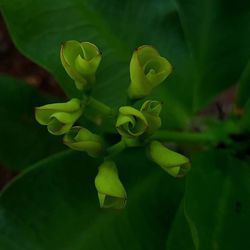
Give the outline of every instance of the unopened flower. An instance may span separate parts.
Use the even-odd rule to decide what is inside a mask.
[[[75,150],[87,152],[90,156],[95,157],[102,156],[104,153],[104,146],[103,139],[99,136],[93,133],[87,129],[82,127],[76,126],[71,128],[69,132],[64,136],[64,144]]]
[[[148,100],[144,102],[140,110],[146,119],[148,123],[147,133],[150,134],[154,133],[157,130],[161,127],[161,120],[160,115],[162,107],[162,105],[160,102],[152,100]]]
[[[167,172],[171,175],[175,177],[180,177],[186,174],[186,173],[190,168],[190,163],[188,158],[183,155],[180,154],[171,150],[166,147],[161,143],[157,141],[152,141],[149,146],[149,154],[151,159]]]
[[[120,107],[119,112],[118,118],[116,123],[116,127],[120,135],[126,138],[135,138],[143,134],[147,130],[148,124],[148,123],[145,117],[142,113],[142,112],[132,107],[128,106],[122,106],[124,107]]]
[[[148,96],[151,92],[153,88],[154,88],[164,81],[172,71],[172,67],[168,60],[160,55],[158,51],[154,48],[152,46],[144,45],[135,50],[132,56],[130,64],[130,75],[131,81],[130,85],[128,89],[128,94],[131,99],[135,99],[142,98]]]
[[[60,135],[64,134],[70,130],[70,129],[78,118],[80,117],[82,113],[82,109],[80,104],[80,100],[74,98],[69,101],[64,103],[59,103],[49,104],[39,107],[38,106],[35,110],[35,117],[38,122],[42,125],[47,125],[48,130],[51,134],[56,135]]]
[[[60,55],[62,64],[70,77],[75,81],[76,87],[80,90],[87,90],[91,89],[95,81],[95,75],[98,67],[100,63],[102,57],[100,52],[98,48],[94,44],[87,42],[79,42],[74,40],[70,40],[62,44]]]
[[[110,208],[121,209],[125,207],[127,199],[127,195],[125,190],[119,178],[117,168],[114,162],[110,160],[108,160],[99,166],[99,168],[98,173],[95,179],[95,185],[98,192],[98,196],[101,208]]]

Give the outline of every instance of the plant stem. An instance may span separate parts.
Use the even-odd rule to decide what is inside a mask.
[[[205,132],[180,132],[164,130],[157,130],[149,139],[164,140],[175,142],[195,143],[211,143],[215,144],[219,142],[218,141],[216,137],[211,133]]]
[[[103,115],[106,116],[112,116],[114,114],[114,110],[107,105],[102,102],[97,100],[91,96],[88,97],[87,105],[99,112]]]
[[[119,142],[113,145],[107,149],[108,154],[109,152],[109,157],[111,157],[118,154],[123,151],[126,147],[126,144],[124,140],[122,138]]]

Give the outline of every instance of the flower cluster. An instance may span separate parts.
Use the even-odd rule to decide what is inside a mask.
[[[35,115],[37,121],[42,125],[46,125],[49,132],[54,135],[64,135],[63,142],[71,149],[85,152],[91,157],[98,157],[103,159],[103,163],[99,166],[97,175],[95,179],[95,184],[98,194],[99,201],[101,207],[119,209],[124,207],[127,199],[127,195],[124,187],[119,177],[117,167],[113,159],[115,155],[119,153],[127,147],[145,147],[149,158],[171,175],[175,177],[184,175],[190,166],[188,158],[180,154],[169,149],[162,143],[154,140],[152,136],[161,126],[161,119],[160,115],[162,108],[162,103],[156,100],[145,100],[139,109],[129,105],[133,100],[134,105],[138,100],[149,96],[155,87],[162,83],[172,71],[172,67],[166,58],[162,57],[156,49],[147,45],[142,46],[135,50],[130,61],[130,77],[131,81],[128,87],[128,104],[124,106],[114,109],[95,99],[91,95],[91,91],[95,85],[97,71],[102,58],[102,54],[96,46],[88,42],[80,42],[71,40],[66,42],[62,45],[60,55],[62,64],[68,74],[74,81],[76,88],[82,92],[82,100],[74,98],[64,103],[49,104],[36,108]],[[103,125],[100,121],[86,114],[89,109],[94,109],[94,113],[111,120],[114,127],[121,138],[118,143],[111,145],[103,136],[96,134],[84,127],[80,126],[81,122],[79,119],[82,116],[96,122],[97,125]],[[78,120],[79,125],[75,125]]]

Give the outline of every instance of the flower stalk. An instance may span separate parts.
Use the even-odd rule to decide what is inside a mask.
[[[205,143],[217,144],[218,142],[218,140],[214,134],[207,132],[186,132],[180,131],[180,132],[165,130],[158,130],[149,138],[152,140],[159,140],[173,142],[184,143],[188,143],[207,144]]]

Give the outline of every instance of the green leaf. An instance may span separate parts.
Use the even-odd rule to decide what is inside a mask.
[[[17,170],[20,170],[37,161],[64,148],[60,139],[49,135],[46,129],[41,127],[35,120],[34,113],[34,107],[50,101],[53,102],[53,99],[40,94],[36,89],[19,80],[14,79],[6,76],[0,76],[0,115],[1,119],[0,126],[0,162],[6,167]]]
[[[250,176],[249,165],[229,155],[228,151],[220,150],[201,153],[194,157],[192,168],[188,177],[184,202],[185,210],[185,215],[188,220],[196,250],[200,249],[205,250],[217,249],[224,250],[234,250],[239,248],[239,244],[244,247],[250,246],[250,241],[248,233],[250,218],[250,204],[249,200],[250,194]]]
[[[119,175],[128,193],[128,202],[125,210],[104,210],[99,207],[97,193],[94,184],[94,180],[97,173],[97,168],[100,162],[94,161],[82,153],[69,151],[55,155],[36,164],[26,171],[22,176],[15,179],[3,193],[0,199],[0,241],[2,250],[30,250],[39,249],[53,250],[58,249],[77,250],[83,249],[88,250],[93,249],[97,250],[106,249],[129,249],[133,250],[146,249],[163,249],[165,239],[182,195],[183,182],[170,177],[147,161],[142,150],[132,150],[125,151],[119,158],[115,160],[119,170]]]
[[[189,42],[189,49],[193,56],[196,70],[196,81],[193,85],[193,98],[194,110],[207,102],[209,98],[213,97],[214,95],[237,82],[249,59],[250,55],[250,49],[249,45],[250,39],[249,33],[250,17],[249,9],[250,2],[244,0],[240,0],[236,2],[232,0],[204,0],[206,1],[192,0],[188,1],[182,0],[175,0],[185,37],[186,41]]]
[[[168,236],[167,239],[166,246],[166,250],[194,250],[194,247],[191,235],[191,232],[184,213],[184,206],[183,202],[182,202],[177,212],[172,226]]]
[[[191,115],[199,110],[221,91],[236,83],[244,67],[249,59],[250,52],[249,48],[250,2],[243,0],[236,1],[214,0],[207,0],[203,1],[195,0],[188,1],[182,0],[152,0],[146,1],[132,0],[121,1],[109,0],[105,1],[91,0],[61,0],[49,1],[29,0],[20,2],[19,0],[1,0],[3,14],[15,44],[24,54],[53,73],[69,95],[76,95],[73,82],[66,74],[60,63],[59,55],[60,45],[63,41],[73,39],[81,41],[89,41],[97,45],[103,52],[103,60],[98,71],[97,80],[97,86],[94,92],[95,96],[110,104],[123,106],[126,98],[126,90],[129,84],[129,63],[133,50],[143,44],[153,45],[156,49],[174,65],[174,71],[167,81],[153,92],[157,99],[166,101],[163,118],[163,127],[182,127],[186,125]]]
[[[249,133],[250,129],[250,98],[246,103],[244,107],[244,112],[239,123],[242,130],[243,131],[247,132],[248,131]],[[250,142],[249,141],[247,138],[247,134],[245,134],[244,137],[246,142]],[[243,146],[243,147],[245,146],[240,143],[235,146],[241,146],[239,147]]]
[[[244,107],[244,106],[250,98],[250,61],[249,61],[245,68],[245,69],[242,74],[240,78],[238,90],[237,96],[237,100],[236,101],[239,107]]]

